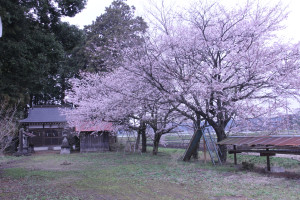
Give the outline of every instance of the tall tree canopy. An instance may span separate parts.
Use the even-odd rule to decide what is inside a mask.
[[[87,36],[87,42],[85,48],[85,55],[87,56],[88,60],[86,67],[90,71],[111,71],[112,66],[119,64],[122,58],[120,54],[122,49],[134,46],[142,43],[143,39],[142,39],[141,35],[146,32],[147,25],[141,17],[134,17],[135,8],[130,6],[126,4],[126,0],[114,0],[110,6],[106,8],[105,13],[101,15],[90,25],[85,27],[85,29]]]
[[[32,0],[28,1],[10,0],[2,0],[0,6],[0,14],[3,24],[3,35],[0,39],[0,98],[14,102],[20,99],[24,104],[29,103],[33,100],[37,103],[49,103],[49,100],[53,102],[58,101],[63,98],[61,82],[57,83],[62,76],[61,74],[65,74],[71,71],[66,67],[68,62],[65,58],[68,58],[72,50],[84,37],[83,33],[76,27],[60,21],[61,16],[73,16],[85,7],[86,0]]]

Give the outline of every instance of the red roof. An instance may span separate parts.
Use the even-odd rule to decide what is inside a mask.
[[[81,123],[77,126],[75,128],[76,131],[82,132],[99,131],[110,131],[110,132],[114,130],[113,128],[113,124],[110,122],[100,122],[96,123],[92,122],[83,122]]]

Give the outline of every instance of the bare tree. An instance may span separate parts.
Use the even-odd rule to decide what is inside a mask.
[[[13,136],[17,133],[17,129],[18,127],[16,118],[17,106],[9,106],[9,104],[5,102],[1,104],[0,111],[0,154],[4,154],[3,153],[5,150],[11,143]]]

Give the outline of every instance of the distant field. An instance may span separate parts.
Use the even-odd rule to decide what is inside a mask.
[[[161,143],[162,147],[163,146],[162,144],[169,146],[173,144],[179,144],[183,147],[187,146],[189,144],[191,137],[192,139],[192,134],[167,134],[163,136],[160,143]],[[130,136],[131,137],[123,136],[122,137],[118,137],[118,141],[122,144],[126,144],[127,141],[129,141],[133,143],[136,141],[136,137]],[[147,138],[147,144],[151,146],[152,146],[153,142],[151,139],[152,138]],[[202,139],[201,141],[201,145],[203,143]]]
[[[88,153],[84,154],[76,153],[69,155],[60,155],[56,152],[39,152],[32,156],[26,157],[0,157],[0,199],[6,200],[17,199],[70,199],[105,199],[109,200],[118,199],[157,199],[161,200],[184,199],[280,199],[299,199],[300,193],[300,168],[299,161],[285,158],[271,158],[272,164],[286,168],[289,173],[281,174],[265,173],[261,172],[266,160],[260,157],[239,155],[238,162],[245,161],[256,164],[252,172],[233,167],[231,157],[226,165],[213,167],[210,162],[198,161],[184,162],[179,159],[185,150],[181,149],[168,149],[160,148],[158,156],[153,156],[149,153],[144,154],[136,153],[113,152],[99,153]],[[204,155],[200,154],[201,160]]]
[[[164,135],[162,140],[163,140],[166,147],[171,147],[175,146],[177,148],[181,148],[179,147],[185,148],[187,147],[192,137],[193,133],[181,133],[175,134],[177,133],[171,133],[173,134],[168,134]],[[244,133],[246,132],[241,133],[229,134],[229,138],[231,136],[263,136],[270,135],[270,133],[268,132],[258,131],[260,132],[250,132]],[[130,136],[118,136],[118,141],[124,145],[127,141],[131,141],[133,143],[134,143],[136,139],[136,137]],[[300,133],[296,130],[284,130],[286,131],[282,131],[279,133],[273,135],[300,135]],[[153,142],[149,137],[147,140],[147,144],[151,146]],[[214,133],[210,133],[215,141],[217,141],[216,135]],[[203,137],[200,142],[200,148],[203,147]]]

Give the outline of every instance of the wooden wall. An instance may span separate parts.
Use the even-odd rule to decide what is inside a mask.
[[[34,137],[33,138],[32,136],[31,141],[35,147],[44,146],[60,146],[63,138],[62,135],[62,131],[63,133],[64,129],[53,129],[47,128],[49,129],[40,129],[28,130],[31,132],[36,136]]]
[[[81,133],[80,136],[80,152],[98,152],[109,151],[110,149],[109,145],[110,141],[110,136],[109,132],[101,132],[94,134],[89,133],[91,132],[87,132],[85,133]]]

